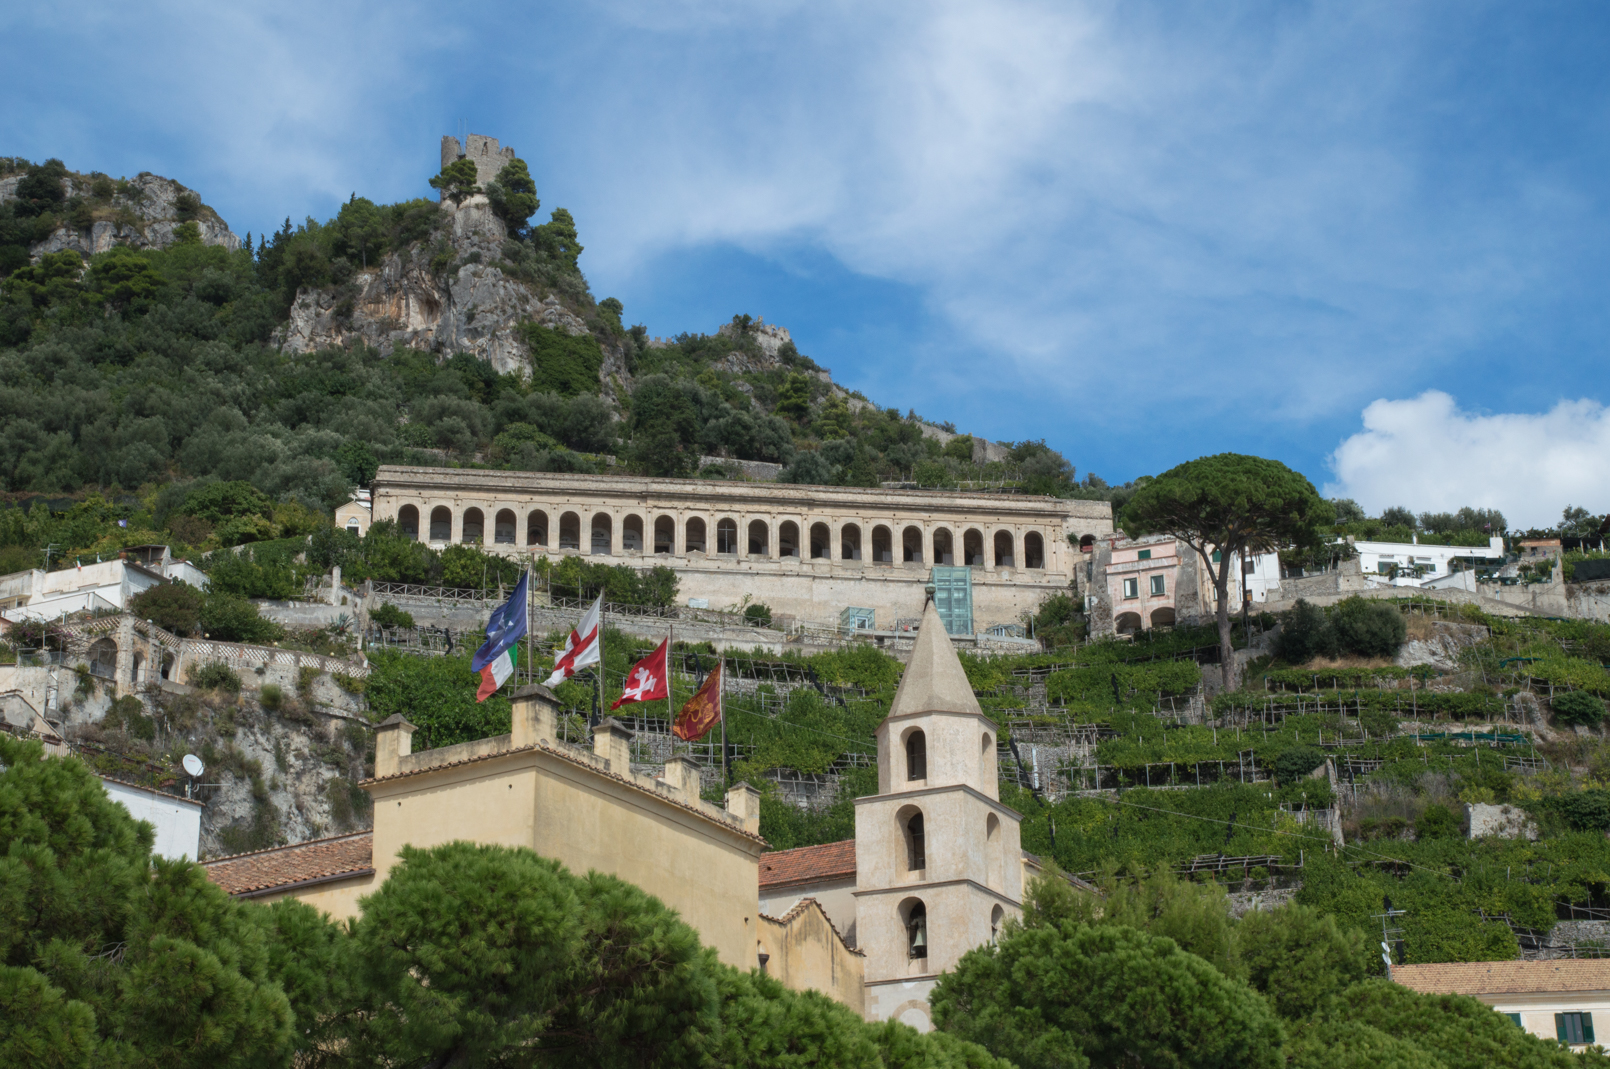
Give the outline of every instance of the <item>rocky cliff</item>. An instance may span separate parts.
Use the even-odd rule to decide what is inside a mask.
[[[202,203],[198,194],[174,180],[147,173],[115,182],[106,176],[69,173],[62,179],[64,199],[58,227],[28,247],[34,261],[44,255],[71,249],[86,257],[107,251],[119,243],[136,249],[165,247],[173,243],[175,231],[186,222],[195,222],[203,243],[237,250],[241,242],[215,210]],[[25,176],[20,174],[0,178],[0,204],[15,198]]]
[[[457,205],[447,200],[441,206],[442,218],[433,239],[393,252],[341,285],[299,289],[287,323],[276,337],[283,347],[296,353],[360,343],[388,352],[399,346],[446,355],[464,351],[489,362],[501,373],[527,373],[532,359],[520,326],[529,320],[576,337],[590,333],[587,324],[554,293],[505,272],[502,265],[507,230],[483,196],[474,196]],[[613,393],[611,379],[624,383],[630,380],[620,343],[600,338],[604,362],[599,378],[607,396]]]

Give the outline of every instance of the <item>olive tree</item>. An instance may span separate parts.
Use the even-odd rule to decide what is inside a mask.
[[[1170,533],[1196,551],[1213,580],[1216,594],[1223,686],[1233,687],[1234,661],[1230,634],[1229,595],[1232,562],[1244,555],[1263,553],[1289,546],[1311,546],[1317,539],[1317,526],[1334,521],[1335,509],[1320,496],[1308,479],[1280,462],[1257,457],[1229,453],[1200,458],[1167,471],[1138,490],[1122,512],[1122,527],[1131,539],[1149,533]]]

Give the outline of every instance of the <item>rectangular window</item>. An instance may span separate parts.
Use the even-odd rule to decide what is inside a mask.
[[[1256,561],[1251,558],[1243,560],[1243,573],[1249,575],[1254,574],[1256,570]]]
[[[1221,560],[1221,555],[1219,550],[1214,550],[1211,556],[1212,563],[1219,563]]]
[[[1512,1012],[1504,1014],[1509,1019],[1518,1027],[1523,1027],[1521,1019],[1521,1014],[1517,1012]]]
[[[1151,550],[1147,549],[1143,549],[1138,552],[1137,560],[1149,560],[1151,557]]]
[[[1578,1045],[1595,1042],[1590,1013],[1583,1012],[1555,1013],[1558,1040],[1569,1045]]]
[[[1138,598],[1138,579],[1134,578],[1127,578],[1123,580],[1123,594],[1124,598],[1129,599]]]
[[[1150,592],[1152,596],[1162,596],[1166,594],[1165,579],[1164,575],[1154,575],[1150,577]]]

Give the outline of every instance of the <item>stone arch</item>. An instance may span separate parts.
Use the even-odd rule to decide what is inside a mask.
[[[361,521],[356,517],[349,517],[345,526],[347,530],[361,537]]]
[[[705,520],[699,517],[693,517],[686,522],[685,531],[684,552],[689,553],[697,552],[703,554],[707,552],[707,532]]]
[[[513,509],[501,509],[494,516],[494,542],[498,544],[515,544],[517,540],[517,520]]]
[[[1005,868],[1004,839],[1000,820],[996,814],[990,813],[985,820],[985,840],[986,884],[989,888],[999,891],[1004,890],[1004,874]]]
[[[893,550],[893,537],[890,527],[880,524],[873,528],[871,536],[872,559],[874,563],[892,563],[894,559]]]
[[[906,780],[911,781],[925,781],[927,777],[927,761],[926,738],[924,731],[919,728],[911,728],[904,734],[903,741],[905,760]]]
[[[480,508],[472,507],[464,511],[462,518],[460,541],[465,544],[479,544],[483,542],[485,525],[484,514]]]
[[[1093,551],[1095,536],[1091,534],[1085,534],[1079,540],[1079,548],[1082,553],[1088,553]]]
[[[793,521],[785,521],[779,526],[778,535],[778,549],[779,557],[791,557],[796,559],[800,557],[799,525]]]
[[[982,532],[975,528],[969,528],[963,536],[963,563],[968,566],[981,567],[985,566],[984,541]]]
[[[1014,541],[1013,535],[1009,532],[1002,530],[996,532],[993,539],[993,556],[995,568],[1015,568]]]
[[[911,897],[902,901],[897,908],[900,922],[907,935],[908,958],[913,962],[921,962],[925,967],[929,954],[929,935],[926,905],[921,898]]]
[[[1169,606],[1164,606],[1152,610],[1150,617],[1150,627],[1154,628],[1174,626],[1176,621],[1176,612],[1174,608]]]
[[[1043,536],[1038,532],[1031,531],[1025,534],[1023,541],[1024,561],[1024,567],[1030,569],[1042,569],[1046,567]]]
[[[579,515],[575,512],[566,512],[561,515],[559,523],[559,543],[558,548],[562,550],[567,549],[579,551],[581,547],[581,521]]]
[[[810,559],[831,559],[831,531],[828,524],[819,522],[811,525],[810,530]]]
[[[841,559],[848,560],[862,560],[861,533],[859,526],[853,523],[848,523],[843,525],[840,532],[841,552]]]
[[[919,876],[926,871],[928,845],[923,811],[916,805],[902,806],[896,813],[895,818],[904,845],[902,874],[909,876]]]
[[[923,549],[923,538],[921,530],[915,526],[906,526],[902,533],[902,551],[901,560],[906,563],[922,563],[924,558]]]
[[[137,685],[141,682],[141,673],[145,666],[145,656],[137,650],[133,655],[130,677],[130,682]]]
[[[992,909],[990,923],[990,942],[994,943],[998,938],[1004,924],[1005,916],[1004,908],[1000,904],[996,904]]]
[[[725,517],[717,521],[716,534],[716,554],[736,555],[738,551],[738,530],[736,520],[730,517]]]
[[[954,564],[954,544],[951,530],[942,527],[935,530],[932,537],[933,551],[933,561],[935,565],[949,566]]]
[[[452,511],[446,506],[438,506],[431,510],[429,536],[429,542],[444,542],[451,541],[452,533]]]
[[[86,651],[89,671],[93,676],[110,680],[116,680],[118,649],[116,642],[109,637],[102,637],[91,644]]]
[[[543,510],[532,510],[527,516],[526,545],[548,547],[548,516]]]
[[[660,554],[671,555],[675,553],[675,519],[668,515],[662,515],[654,521],[654,554]]]
[[[990,732],[984,731],[981,737],[980,764],[980,782],[986,784],[997,782],[997,753],[995,745],[995,741]]]
[[[747,529],[747,552],[749,556],[770,557],[770,531],[768,523],[763,520],[757,519],[749,522]]]
[[[1114,620],[1115,631],[1119,634],[1134,634],[1142,629],[1142,621],[1138,612],[1125,612],[1117,615]]]
[[[644,549],[644,534],[642,517],[636,514],[629,514],[622,520],[621,548],[624,553],[641,554]]]
[[[419,532],[419,510],[415,505],[407,504],[400,508],[397,515],[397,522],[399,530],[403,537],[412,540],[418,540]]]
[[[607,556],[613,554],[613,518],[608,513],[600,512],[593,516],[590,528],[590,554],[595,555],[603,555]]]

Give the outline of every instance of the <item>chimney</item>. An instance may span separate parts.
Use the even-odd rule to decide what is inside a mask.
[[[633,733],[614,717],[606,717],[592,729],[594,754],[608,761],[608,771],[626,776],[630,770],[630,756],[629,743]]]
[[[401,772],[401,759],[411,754],[411,735],[417,728],[398,714],[394,714],[376,728],[375,779]]]
[[[745,782],[741,782],[727,791],[725,801],[726,812],[740,822],[745,831],[758,835],[760,823],[760,793]]]
[[[512,716],[511,747],[516,748],[534,746],[540,740],[554,741],[558,738],[556,712],[559,699],[546,687],[539,684],[529,684],[512,691]]]
[[[682,793],[690,801],[698,801],[701,786],[700,765],[693,758],[683,755],[671,757],[667,762],[662,778],[666,785]]]

